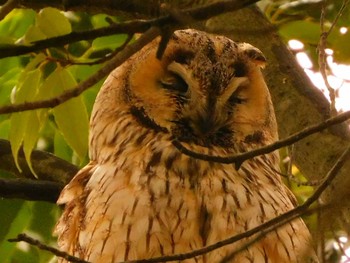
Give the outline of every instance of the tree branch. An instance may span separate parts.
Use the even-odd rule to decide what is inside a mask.
[[[329,103],[322,93],[313,85],[284,42],[279,36],[277,31],[266,18],[262,12],[255,7],[251,7],[210,19],[206,24],[208,31],[215,33],[222,34],[236,41],[247,42],[259,48],[269,60],[267,66],[263,71],[274,105],[278,125],[280,138],[286,138],[292,134],[316,123],[320,123],[330,117]],[[334,163],[349,142],[350,135],[348,125],[344,123],[335,126],[295,143],[295,153],[294,157],[295,163],[304,176],[311,181],[319,181],[326,176],[326,173]],[[350,203],[345,205],[344,201],[349,199],[350,178],[346,169],[342,169],[341,173],[322,196],[324,202],[343,204],[345,208],[349,207]],[[340,209],[328,217],[336,220],[345,209]],[[350,170],[350,160],[344,165]]]
[[[124,50],[118,53],[104,66],[100,69],[94,74],[87,79],[81,82],[75,87],[66,91],[59,96],[49,99],[33,102],[27,102],[0,107],[0,114],[19,112],[43,108],[52,108],[57,106],[74,97],[78,96],[87,89],[95,84],[130,57],[138,51],[144,46],[158,36],[160,32],[158,28],[151,28],[143,34],[139,39],[130,45],[126,46]]]
[[[212,245],[207,246],[197,250],[194,250],[190,252],[176,255],[166,256],[149,259],[137,260],[124,262],[127,263],[140,263],[163,262],[179,260],[183,260],[191,258],[205,254],[222,247],[253,236],[254,235],[259,233],[265,235],[270,232],[287,223],[301,216],[313,211],[312,209],[310,212],[309,208],[320,196],[324,191],[331,183],[337,175],[347,160],[350,156],[350,145],[341,155],[337,160],[337,161],[327,174],[326,178],[322,184],[317,188],[313,195],[306,200],[303,204],[258,226],[247,231],[228,238],[220,241]],[[232,254],[236,254],[235,250]],[[238,252],[240,249],[238,247]]]
[[[33,168],[37,175],[40,180],[56,182],[60,184],[64,185],[69,182],[74,175],[78,172],[79,168],[72,164],[47,152],[36,150],[34,150],[31,155],[31,160]],[[24,154],[22,148],[19,152],[18,159],[19,164],[22,169],[22,172],[19,172],[14,161],[11,149],[10,143],[6,140],[0,139],[0,170],[8,172],[18,177],[32,179],[36,178],[31,172],[25,159]]]
[[[350,156],[350,146],[348,146],[328,173],[324,181],[316,190],[313,195],[306,200],[303,204],[254,228],[247,231],[228,238],[211,245],[186,253],[147,259],[127,261],[123,263],[145,263],[164,262],[182,260],[193,258],[197,256],[203,255],[227,245],[229,245],[247,238],[257,235],[254,239],[249,240],[235,250],[225,259],[230,261],[236,255],[250,245],[256,242],[270,232],[273,231],[287,223],[303,215],[308,214],[320,209],[325,209],[331,206],[329,203],[327,206],[316,207],[315,209],[310,209],[311,205],[320,198],[321,195],[339,173],[339,172],[347,160]]]
[[[39,249],[47,251],[57,256],[65,259],[70,262],[79,263],[91,263],[89,262],[70,255],[65,252],[59,250],[53,247],[43,244],[38,240],[32,238],[27,235],[22,233],[23,234],[20,234],[15,238],[10,239],[7,241],[12,242],[19,242],[23,241],[34,246],[38,247]]]
[[[19,2],[19,0],[7,0],[9,1],[5,1],[7,2],[3,4],[0,8],[0,21],[4,19],[8,13],[12,11],[17,6]]]
[[[247,160],[263,154],[267,154],[280,148],[286,146],[293,144],[308,136],[321,131],[330,127],[330,126],[338,124],[350,119],[350,111],[342,113],[335,117],[330,118],[319,124],[308,127],[299,132],[295,133],[288,137],[266,146],[247,152],[239,154],[232,156],[222,157],[224,156],[213,156],[194,152],[190,150],[185,147],[176,139],[173,141],[173,145],[182,153],[197,159],[221,163],[235,163],[237,170],[243,162]]]
[[[249,240],[241,247],[231,253],[230,258],[234,257],[238,253],[247,246],[257,241],[258,239],[263,237],[270,232],[299,217],[305,214],[312,212],[309,208],[314,202],[318,200],[323,192],[331,183],[337,175],[347,160],[350,156],[350,146],[348,146],[328,173],[323,183],[319,186],[311,197],[310,197],[301,205],[258,226],[247,231],[228,238],[211,245],[186,253],[167,256],[163,256],[154,258],[128,261],[124,263],[140,263],[163,262],[188,259],[205,254],[222,247],[253,236],[253,235],[260,234],[252,240]],[[15,242],[24,241],[41,249],[49,251],[55,255],[64,258],[73,262],[90,263],[80,259],[61,251],[43,244],[36,240],[29,237],[24,234],[20,234],[15,239],[9,239],[10,242]]]
[[[326,50],[327,45],[328,37],[335,27],[337,22],[343,13],[350,0],[344,0],[342,5],[330,27],[326,32],[325,27],[326,6],[327,2],[324,0],[321,11],[320,25],[321,29],[321,33],[319,42],[317,50],[318,54],[318,59],[319,69],[323,79],[325,85],[329,93],[330,103],[330,111],[333,117],[337,112],[335,105],[336,93],[334,89],[331,86],[328,80],[327,71],[328,65],[326,61],[327,57]]]
[[[195,20],[204,20],[209,18],[226,12],[238,10],[259,1],[260,0],[243,0],[239,1],[235,0],[236,1],[224,1],[218,2],[201,7],[188,9],[182,11],[177,9],[177,17],[172,14],[163,16],[155,19],[145,20],[138,20],[123,22],[106,27],[80,32],[74,32],[64,35],[38,41],[34,42],[29,46],[12,45],[3,47],[0,48],[0,58],[22,55],[52,47],[62,46],[63,45],[78,41],[95,39],[101,37],[116,34],[131,34],[144,32],[153,26],[162,28],[166,25],[179,25],[176,27],[181,27],[181,21],[178,21],[178,17],[182,15],[184,17],[190,17]]]
[[[134,20],[127,22],[122,22],[117,24],[113,24],[107,27],[78,32],[72,32],[68,34],[63,35],[46,39],[33,42],[30,46],[16,45],[8,45],[0,48],[0,58],[16,56],[27,54],[31,52],[36,52],[48,48],[56,47],[83,40],[90,40],[106,36],[117,34],[129,34],[140,33],[144,32],[152,26],[152,20]]]
[[[57,199],[63,187],[63,185],[59,183],[48,181],[28,179],[4,179],[0,178],[0,198],[13,198],[26,200],[31,201],[44,201],[54,203],[56,203]]]
[[[253,3],[260,1],[258,0],[234,0],[215,2],[211,0],[206,1],[183,1],[151,0],[147,1],[141,0],[131,0],[127,1],[121,0],[102,0],[98,1],[90,0],[83,1],[77,0],[52,0],[48,1],[42,0],[43,1],[31,0],[21,0],[19,6],[22,8],[27,8],[36,10],[48,7],[53,7],[65,11],[76,11],[92,13],[103,13],[111,15],[119,15],[123,14],[127,16],[137,17],[159,17],[163,12],[161,5],[169,3],[173,6],[179,9],[185,9],[189,7],[196,8],[203,5],[203,2],[205,3],[209,2],[208,8],[205,12],[209,11],[218,14],[228,11],[238,10],[236,9],[231,9],[239,6],[241,8]],[[6,4],[6,0],[0,0],[0,5]],[[204,15],[201,12],[197,16]]]

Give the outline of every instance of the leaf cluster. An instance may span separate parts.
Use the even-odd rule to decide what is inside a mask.
[[[37,101],[55,97],[76,86],[80,81],[85,79],[102,66],[94,61],[109,54],[125,41],[126,35],[101,37],[95,40],[74,42],[61,47],[49,48],[21,56],[5,58],[0,60],[0,105]],[[22,151],[34,175],[35,171],[32,167],[30,160],[33,149],[40,149],[51,152],[55,155],[78,165],[82,165],[87,162],[89,116],[96,95],[101,84],[101,81],[81,96],[72,99],[52,109],[47,108],[4,115],[0,115],[0,138],[10,140],[11,148],[19,172],[22,168],[17,158]],[[4,212],[0,218],[0,248],[1,262],[47,262],[52,258],[52,254],[40,252],[37,248],[26,246],[18,246],[14,243],[7,242],[8,239],[22,232],[26,232],[37,237],[46,244],[55,244],[55,239],[52,235],[52,229],[59,215],[59,208],[49,203],[7,199],[9,200],[0,200],[0,210]],[[89,15],[81,13],[62,12],[53,8],[46,8],[38,12],[28,9],[15,9],[0,22],[0,46],[19,45],[29,45],[31,42],[68,34],[74,31],[95,29],[108,25],[116,20],[105,15]],[[0,178],[12,178],[5,172],[0,170]]]

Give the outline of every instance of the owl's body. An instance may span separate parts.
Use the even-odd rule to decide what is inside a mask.
[[[59,202],[67,205],[56,229],[61,250],[94,263],[110,263],[190,252],[251,229],[293,208],[293,197],[283,184],[277,172],[279,159],[276,152],[245,161],[238,170],[234,164],[222,164],[199,160],[181,153],[171,142],[176,139],[193,151],[210,155],[225,156],[247,151],[272,143],[277,139],[276,124],[270,97],[259,67],[265,61],[260,51],[247,44],[238,44],[228,39],[193,30],[176,31],[169,43],[161,61],[156,60],[157,40],[148,45],[111,74],[97,97],[91,120],[90,143],[90,163],[78,173],[62,192]],[[251,239],[245,239],[197,257],[180,261],[201,263],[232,262],[317,262],[310,244],[309,233],[301,219],[296,219],[266,235],[227,261],[223,261],[235,250]]]

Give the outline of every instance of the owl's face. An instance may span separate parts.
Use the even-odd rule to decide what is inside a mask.
[[[207,147],[216,146],[227,148],[238,142],[266,144],[275,140],[277,136],[275,121],[269,93],[260,70],[265,62],[265,58],[259,50],[246,43],[236,43],[229,39],[221,36],[216,36],[193,30],[176,31],[169,43],[161,60],[155,58],[159,40],[145,47],[124,65],[122,70],[128,72],[127,76],[122,80],[128,83],[120,92],[121,103],[128,108],[139,124],[160,132],[169,133],[178,140]],[[118,70],[114,74],[117,79]]]

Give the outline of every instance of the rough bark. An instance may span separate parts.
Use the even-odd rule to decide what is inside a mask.
[[[230,13],[211,19],[207,22],[207,27],[210,31],[223,34],[235,40],[251,43],[263,51],[269,63],[264,71],[266,80],[270,89],[275,108],[279,129],[280,138],[283,138],[310,125],[321,122],[329,117],[329,103],[320,91],[315,88],[295,59],[293,55],[279,36],[274,28],[257,8],[253,7],[240,10],[234,13]],[[327,173],[342,153],[348,147],[350,135],[347,126],[343,124],[334,126],[323,132],[311,136],[295,144],[295,161],[297,166],[306,177],[312,180],[321,180]],[[341,170],[335,181],[323,196],[324,200],[335,202],[348,199],[350,183],[349,171],[350,167],[350,159]]]
[[[12,155],[10,143],[6,140],[0,139],[0,169],[12,174],[19,178],[36,179],[49,181],[56,182],[61,184],[65,184],[76,174],[79,169],[78,167],[70,163],[47,152],[36,150],[33,151],[31,155],[32,165],[33,169],[36,173],[36,176],[32,173],[25,159],[24,154],[22,150],[19,151],[18,160],[19,165],[22,171],[20,172],[17,168]]]

